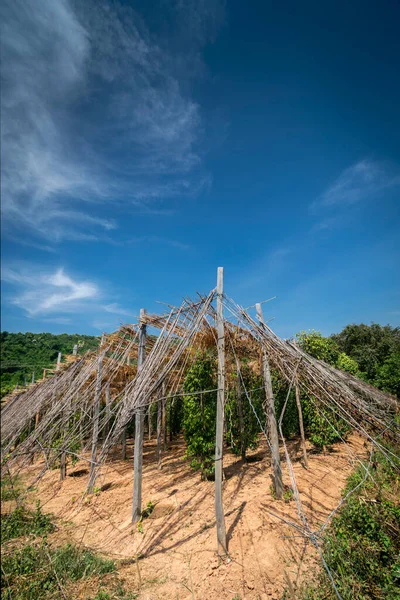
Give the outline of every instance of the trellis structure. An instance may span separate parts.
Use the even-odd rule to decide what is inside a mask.
[[[137,323],[121,326],[117,332],[103,336],[99,351],[71,357],[66,365],[60,364],[53,377],[12,398],[2,409],[2,466],[12,471],[32,462],[38,453],[44,456],[45,464],[35,481],[57,462],[61,461],[61,479],[65,478],[66,455],[73,453],[90,463],[88,491],[93,491],[97,476],[111,449],[119,443],[130,423],[135,417],[134,478],[132,521],[139,520],[141,513],[141,494],[143,427],[145,409],[155,402],[161,405],[167,398],[182,394],[181,387],[185,375],[200,349],[215,347],[218,363],[218,381],[217,392],[216,445],[215,458],[215,499],[218,551],[221,556],[228,555],[222,496],[223,429],[226,392],[225,378],[226,372],[235,372],[251,411],[253,407],[241,373],[241,360],[245,358],[259,367],[263,375],[266,394],[265,406],[268,429],[260,421],[260,428],[266,436],[271,452],[274,485],[278,499],[283,493],[278,437],[282,442],[304,534],[317,544],[315,536],[308,526],[302,509],[294,475],[282,430],[286,402],[277,422],[275,414],[270,368],[276,369],[291,388],[305,392],[321,412],[332,411],[342,418],[380,451],[390,454],[381,441],[383,435],[398,439],[399,431],[394,420],[398,407],[398,400],[351,376],[309,356],[294,343],[280,339],[263,320],[261,305],[257,305],[256,319],[223,292],[223,269],[219,267],[217,288],[193,301],[185,299],[180,307],[173,307],[163,315],[148,314],[143,309]],[[158,335],[149,335],[150,330],[158,330]]]

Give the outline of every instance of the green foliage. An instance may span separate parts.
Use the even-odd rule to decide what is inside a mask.
[[[40,545],[27,545],[4,554],[2,558],[2,587],[4,594],[4,599],[33,600],[37,598],[59,598],[59,589],[57,579],[63,585],[69,582],[92,576],[100,576],[115,571],[114,561],[102,559],[90,551],[81,549],[69,544],[65,546],[55,549],[50,548],[44,540]]]
[[[78,352],[83,353],[98,347],[99,341],[97,337],[75,334],[71,335],[67,334],[54,335],[49,333],[17,333],[1,332],[1,397],[16,387],[17,383],[20,387],[31,382],[32,373],[34,372],[36,379],[42,377],[43,369],[54,367],[59,351],[63,354],[72,354],[74,345],[79,344]]]
[[[246,364],[241,364],[241,376],[238,381],[236,372],[232,376],[232,384],[233,389],[227,394],[227,399],[225,407],[226,431],[226,441],[232,452],[237,455],[245,456],[247,449],[255,449],[257,446],[260,428],[256,417],[243,388],[245,387],[250,398],[251,402],[262,423],[264,421],[262,404],[263,406],[264,395],[262,379],[254,374]],[[237,396],[240,389],[240,398]]]
[[[338,357],[336,365],[337,368],[344,371],[356,376],[359,376],[360,373],[358,363],[344,352],[341,352]]]
[[[400,327],[382,326],[374,323],[370,325],[362,324],[357,325],[355,324],[348,325],[338,334],[334,334],[331,338],[338,346],[342,352],[344,352],[357,362],[361,371],[365,374],[367,380],[372,383],[376,382],[380,387],[379,374],[380,369],[383,365],[391,356],[400,354]],[[391,385],[391,389],[392,393],[396,393]]]
[[[20,479],[16,476],[12,477],[11,478],[9,474],[5,474],[1,476],[1,500],[2,502],[13,499],[16,500],[20,494],[21,490],[21,486]]]
[[[297,341],[300,347],[306,352],[317,359],[322,360],[334,366],[336,365],[340,352],[339,346],[334,339],[325,337],[318,331],[313,330],[309,332],[301,331],[296,335]]]
[[[317,408],[318,404],[311,398],[304,396],[301,400],[303,410],[304,426],[310,440],[316,448],[320,450],[333,444],[346,438],[350,430],[349,426],[337,415],[330,409],[326,407],[321,408]]]
[[[42,512],[39,500],[36,505],[36,510],[33,511],[22,505],[18,507],[10,514],[1,518],[1,537],[3,542],[16,538],[29,535],[42,536],[52,532],[55,528],[51,516]]]
[[[376,386],[385,391],[397,395],[400,399],[400,352],[392,354],[385,360],[383,364],[378,367],[376,377],[374,383]]]
[[[191,459],[191,465],[195,470],[199,469],[203,479],[210,478],[214,471],[215,441],[216,399],[216,392],[211,392],[199,394],[184,396],[184,435],[187,446],[187,455]],[[187,373],[184,384],[184,393],[199,392],[216,388],[215,373],[215,364],[210,355],[202,352],[196,359]]]
[[[374,466],[372,477],[349,497],[346,503],[333,520],[328,529],[323,548],[323,554],[343,600],[361,599],[394,600],[399,597],[400,573],[399,553],[400,549],[400,498],[399,479],[395,468],[381,455],[376,455],[373,462]],[[333,599],[337,597],[324,570],[317,584],[309,587],[302,598],[322,598]],[[344,494],[351,490],[364,479],[365,471],[361,466],[349,479]]]

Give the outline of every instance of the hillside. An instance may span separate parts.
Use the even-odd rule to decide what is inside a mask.
[[[72,354],[74,345],[78,343],[78,353],[81,354],[89,350],[95,349],[99,343],[99,337],[77,334],[66,334],[54,335],[50,333],[17,333],[1,332],[1,398],[17,385],[22,386],[26,383],[31,383],[33,373],[36,379],[41,377],[44,369],[54,366],[59,351],[63,354]]]

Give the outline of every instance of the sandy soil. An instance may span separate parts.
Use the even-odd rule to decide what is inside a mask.
[[[287,576],[298,587],[305,578],[310,579],[317,568],[316,550],[293,528],[280,519],[299,523],[295,501],[286,502],[274,500],[270,492],[271,470],[267,446],[262,442],[257,451],[249,454],[249,462],[245,465],[228,451],[224,458],[224,505],[230,557],[230,562],[217,559],[214,509],[213,482],[201,481],[199,474],[193,472],[184,457],[184,445],[182,439],[172,443],[163,458],[163,469],[158,471],[155,456],[155,441],[145,442],[143,480],[143,505],[150,501],[157,505],[151,517],[143,521],[143,532],[131,524],[131,502],[133,471],[133,452],[132,441],[128,447],[128,460],[120,461],[117,448],[96,484],[102,490],[89,498],[81,500],[88,478],[87,464],[82,461],[73,467],[69,466],[67,479],[61,484],[58,470],[48,472],[38,486],[33,499],[40,498],[45,511],[57,516],[60,528],[53,536],[56,543],[74,541],[118,560],[120,574],[127,589],[137,592],[140,600],[194,600],[260,600],[281,598]],[[309,470],[304,469],[300,462],[300,452],[297,441],[288,443],[303,507],[310,525],[316,529],[338,503],[346,479],[354,467],[354,455],[364,455],[363,441],[353,435],[346,445],[337,445],[328,455],[309,453]],[[29,467],[28,480],[40,469],[40,462]],[[284,482],[289,485],[289,475],[283,462]],[[79,595],[94,591],[81,589]],[[139,555],[138,565],[134,558]]]

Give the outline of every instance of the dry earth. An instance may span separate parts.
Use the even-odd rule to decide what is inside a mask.
[[[120,461],[117,449],[105,467],[97,484],[102,490],[89,498],[82,500],[88,476],[87,463],[81,461],[74,467],[69,466],[68,478],[61,484],[57,470],[47,472],[33,494],[32,501],[40,498],[45,511],[57,515],[59,530],[49,538],[56,544],[71,541],[91,548],[104,555],[117,559],[121,576],[127,589],[138,594],[138,600],[170,599],[175,600],[260,600],[281,598],[287,576],[297,588],[306,579],[310,579],[318,567],[315,548],[281,519],[299,523],[295,502],[275,501],[270,493],[271,470],[267,446],[262,442],[257,451],[249,454],[249,462],[245,465],[228,451],[224,458],[224,505],[230,557],[230,561],[220,561],[216,555],[216,532],[214,516],[213,482],[201,481],[199,474],[193,472],[184,457],[185,448],[182,440],[176,440],[163,457],[163,469],[158,471],[155,458],[155,441],[147,441],[144,448],[143,505],[150,501],[156,505],[151,517],[143,521],[143,533],[133,526],[130,519],[133,470],[132,441],[128,448],[128,460]],[[337,505],[347,477],[354,467],[355,455],[362,456],[365,452],[362,440],[353,434],[348,444],[337,444],[329,454],[309,454],[309,470],[302,468],[298,441],[288,443],[303,507],[312,527],[317,527]],[[76,597],[94,596],[95,582],[89,581],[76,590]],[[28,482],[42,465],[39,461],[25,473]],[[291,483],[283,462],[285,484]]]

